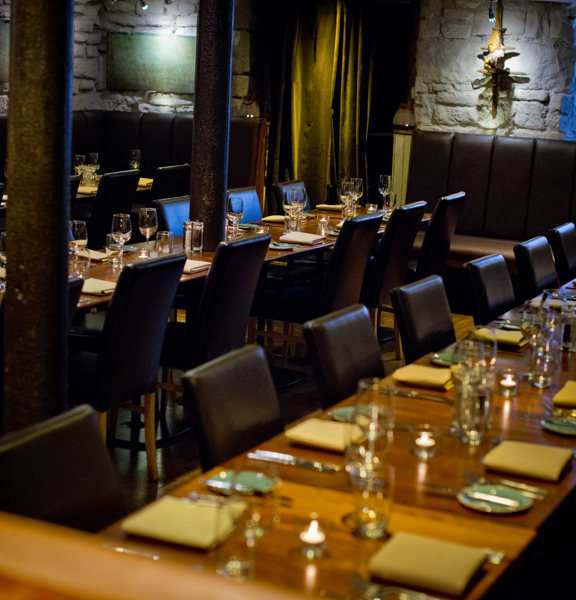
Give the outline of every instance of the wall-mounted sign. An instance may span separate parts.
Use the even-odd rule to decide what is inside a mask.
[[[118,90],[138,90],[157,91],[169,93],[194,93],[196,47],[196,37],[189,37],[173,35],[133,34],[110,32],[108,36],[108,57],[107,88]]]
[[[10,36],[10,25],[6,22],[0,22],[0,83],[5,83],[9,81],[9,60],[10,42],[9,44]]]

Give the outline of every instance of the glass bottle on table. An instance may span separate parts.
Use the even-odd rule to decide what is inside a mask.
[[[157,214],[155,208],[144,207],[140,209],[139,216],[139,231],[146,239],[146,246],[140,253],[141,258],[150,258],[149,239],[157,232]]]
[[[119,244],[118,257],[118,268],[123,269],[123,260],[124,244],[130,239],[132,231],[131,224],[131,219],[130,215],[121,213],[113,214],[111,232],[115,242]]]

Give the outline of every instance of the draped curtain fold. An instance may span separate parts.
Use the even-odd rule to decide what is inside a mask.
[[[274,4],[269,34],[271,51],[269,83],[271,121],[268,182],[272,184],[290,178],[303,180],[313,205],[326,201],[327,186],[335,185],[339,180],[357,176],[365,178],[366,172],[365,148],[368,124],[371,69],[371,28],[366,22],[364,5],[343,0],[309,0],[287,3],[280,1]]]

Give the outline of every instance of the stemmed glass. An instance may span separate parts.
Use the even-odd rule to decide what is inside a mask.
[[[131,168],[136,170],[140,168],[141,158],[141,151],[138,149],[132,149],[131,152],[130,166]]]
[[[379,191],[383,197],[384,217],[389,217],[394,207],[395,202],[395,198],[392,193],[392,176],[382,174],[379,178]]]
[[[70,232],[71,238],[69,242],[69,245],[72,249],[74,256],[74,271],[69,277],[76,277],[78,272],[78,255],[80,250],[86,248],[88,236],[86,222],[79,220],[72,220],[70,223]]]
[[[89,157],[91,173],[92,177],[92,184],[95,185],[96,183],[96,173],[100,167],[99,157],[99,153],[93,152],[89,153]]]
[[[290,190],[290,205],[294,207],[295,223],[295,229],[298,230],[300,229],[300,225],[302,221],[302,214],[306,203],[306,199],[303,188],[297,188]]]
[[[230,221],[232,226],[232,232],[230,237],[235,238],[238,228],[238,222],[242,219],[244,212],[244,206],[243,199],[239,196],[231,195],[228,200],[227,213],[227,217]]]
[[[149,242],[149,238],[155,234],[157,230],[157,214],[155,208],[150,208],[144,207],[140,209],[139,216],[139,231],[146,239],[146,248],[141,250],[140,257],[142,258],[146,258],[150,257]]]
[[[74,169],[77,176],[81,176],[83,180],[83,178],[85,163],[85,155],[75,155],[74,164]],[[80,182],[83,184],[84,182],[85,181]]]
[[[341,202],[343,206],[343,217],[349,217],[353,216],[353,212],[352,207],[355,197],[353,185],[350,181],[342,181],[338,187],[338,191]]]
[[[118,268],[123,269],[123,260],[124,244],[130,239],[132,231],[131,226],[131,218],[129,214],[118,213],[113,215],[111,231],[114,241],[119,244],[118,259]]]
[[[352,178],[351,181],[354,190],[355,204],[358,205],[360,199],[364,193],[364,189],[363,182],[362,178]]]

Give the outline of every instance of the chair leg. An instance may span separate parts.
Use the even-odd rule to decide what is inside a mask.
[[[155,401],[156,393],[150,393],[145,395],[144,417],[145,437],[145,442],[147,461],[148,479],[155,482],[158,478],[157,454],[156,445],[156,432],[155,411],[156,403]]]
[[[107,412],[101,412],[97,411],[98,420],[101,433],[105,441],[106,441],[107,437]]]

